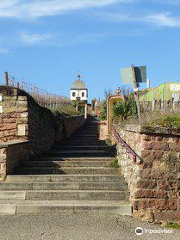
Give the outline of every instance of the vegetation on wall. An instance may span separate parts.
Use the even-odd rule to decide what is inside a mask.
[[[145,117],[144,115],[144,119],[143,121],[146,126],[158,126],[170,128],[174,127],[176,128],[180,128],[180,115],[179,113],[169,112],[164,113],[158,112],[154,112],[150,114],[152,115],[148,117],[147,118],[147,113]]]
[[[82,114],[81,112],[77,112],[76,109],[77,108],[73,105],[63,105],[61,106],[60,106],[57,108],[52,109],[52,112],[58,112],[63,115],[68,116],[77,116]]]

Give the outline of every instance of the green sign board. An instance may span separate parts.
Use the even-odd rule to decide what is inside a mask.
[[[137,84],[145,82],[147,82],[146,70],[146,66],[141,66],[133,68],[135,69],[136,82]],[[133,71],[132,66],[131,68],[121,69],[121,73],[122,79],[124,84],[133,84]]]

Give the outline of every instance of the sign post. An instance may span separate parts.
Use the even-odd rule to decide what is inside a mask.
[[[131,84],[133,86],[134,90],[134,97],[136,102],[138,114],[138,118],[140,122],[141,119],[140,107],[139,98],[139,90],[138,88],[140,83],[147,83],[146,68],[146,66],[142,66],[136,67],[133,65],[129,68],[121,69],[121,73],[122,79],[124,84]]]
[[[139,121],[141,121],[141,116],[140,109],[139,98],[137,85],[136,76],[135,69],[134,65],[130,66],[132,67],[133,79],[134,94],[135,99],[137,107],[138,117]]]

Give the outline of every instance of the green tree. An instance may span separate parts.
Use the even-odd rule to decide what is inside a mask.
[[[107,118],[107,101],[108,97],[112,95],[112,90],[110,89],[106,90],[104,90],[104,94],[105,100],[104,99],[101,103],[100,114],[100,119],[102,120],[106,120]]]

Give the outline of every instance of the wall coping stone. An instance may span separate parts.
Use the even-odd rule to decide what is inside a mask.
[[[97,125],[107,125],[107,121],[101,121],[97,123],[99,124]]]
[[[178,128],[170,128],[158,126],[148,126],[140,125],[136,125],[132,124],[134,125],[126,125],[122,128],[125,130],[131,132],[141,133],[148,134],[155,134],[159,135],[160,134],[165,135],[169,135],[180,136],[180,129]],[[118,128],[120,128],[119,125]]]
[[[0,149],[3,148],[8,148],[9,146],[22,144],[26,144],[30,142],[29,140],[22,140],[24,141],[20,140],[11,140],[13,141],[8,141],[0,144]]]

